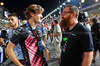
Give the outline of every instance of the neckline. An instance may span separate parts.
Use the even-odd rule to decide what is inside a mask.
[[[78,27],[79,23],[79,21],[70,31],[68,26],[67,30],[70,32],[74,30]]]
[[[26,26],[28,26],[33,30],[35,30],[32,26],[31,27],[27,21]]]

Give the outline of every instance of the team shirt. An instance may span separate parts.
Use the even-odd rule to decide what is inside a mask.
[[[38,24],[36,27],[36,29],[33,29],[28,23],[28,21],[26,24],[18,28],[15,32],[13,36],[10,41],[11,44],[16,45],[19,43],[21,46],[23,53],[26,64],[26,66],[40,66],[45,65],[45,66],[47,65],[43,63],[45,63],[45,58],[43,56],[43,52],[42,47],[43,49],[42,42],[42,37],[41,39],[42,35],[41,32],[42,34],[41,28]],[[37,37],[38,35],[39,37],[40,38]]]

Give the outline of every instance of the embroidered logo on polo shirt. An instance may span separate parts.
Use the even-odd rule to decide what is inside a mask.
[[[71,34],[74,36],[76,36],[76,34]]]

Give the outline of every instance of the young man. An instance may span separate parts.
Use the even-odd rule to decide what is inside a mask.
[[[12,37],[16,29],[20,27],[19,23],[18,22],[18,18],[16,14],[15,13],[11,13],[8,18],[9,20],[10,25],[12,29],[9,34],[10,38]],[[24,63],[24,59],[23,55],[20,44],[17,44],[15,48],[14,46],[14,51],[17,58],[21,63]],[[13,64],[13,61],[11,59],[7,59],[9,60],[5,60],[7,61],[2,64],[5,66],[10,66],[11,65],[16,66],[14,62]]]
[[[62,42],[61,46],[62,48],[61,57],[61,61],[60,65],[63,66],[90,66],[92,60],[93,52],[94,49],[93,46],[92,36],[90,30],[88,29],[84,26],[79,23],[78,20],[79,11],[77,7],[73,5],[67,5],[64,9],[61,15],[62,16],[61,27],[66,29],[65,30],[64,34],[62,34],[63,38],[62,37]],[[59,61],[60,63],[60,58]]]
[[[24,25],[16,30],[13,36],[9,42],[8,46],[7,47],[6,51],[12,61],[18,66],[25,66],[21,64],[17,58],[13,50],[13,49],[18,43],[20,44],[22,48],[25,61],[26,66],[47,66],[47,63],[43,55],[43,52],[41,48],[42,48],[42,43],[41,39],[42,41],[41,35],[40,26],[39,26],[36,24],[41,22],[42,14],[44,10],[40,5],[33,4],[29,6],[24,13],[26,18],[28,22]]]
[[[61,53],[60,44],[61,46],[62,34],[61,29],[59,25],[57,20],[54,20],[53,24],[55,27],[53,31],[53,32],[54,33],[49,35],[53,36],[53,42],[55,49],[56,55],[58,55],[54,57],[56,58],[59,58]]]

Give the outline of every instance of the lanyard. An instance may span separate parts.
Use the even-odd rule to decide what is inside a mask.
[[[38,47],[40,43],[39,44],[40,39],[41,41],[38,31],[39,30],[33,29],[30,25],[28,21],[27,24],[30,28],[33,34],[33,36],[35,36],[37,40],[38,38]],[[37,27],[36,26],[36,28],[37,28]]]
[[[71,31],[71,32],[68,36],[68,37],[63,38],[64,41],[68,41],[69,37],[72,35],[73,31]]]
[[[63,38],[64,43],[62,47],[62,51],[65,52],[67,46],[67,42],[70,36],[72,35],[73,31],[71,31],[71,32],[68,36],[68,37]]]

